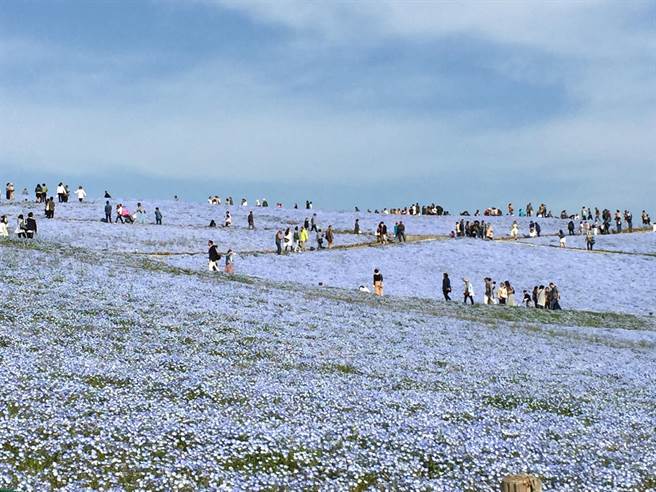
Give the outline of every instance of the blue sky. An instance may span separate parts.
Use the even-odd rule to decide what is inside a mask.
[[[458,2],[400,1],[318,2],[286,0],[35,1],[3,0],[0,9],[0,179],[29,184],[44,179],[82,182],[94,193],[110,187],[114,193],[165,197],[175,193],[199,200],[211,193],[237,196],[259,194],[288,202],[310,199],[329,208],[391,206],[417,201],[437,201],[451,210],[544,201],[555,209],[586,204],[612,207],[653,208],[656,172],[656,2],[578,1],[548,2],[464,1]]]

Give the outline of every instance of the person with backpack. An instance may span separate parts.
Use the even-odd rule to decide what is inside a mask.
[[[451,283],[449,278],[448,273],[445,272],[443,275],[442,284],[442,290],[445,301],[450,301],[451,299],[449,295],[452,291],[451,287]]]

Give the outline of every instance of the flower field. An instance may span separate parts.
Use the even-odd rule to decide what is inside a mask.
[[[348,233],[356,214],[316,211],[322,226],[331,223],[339,232],[336,242],[364,247],[283,256],[272,254],[275,229],[302,221],[307,211],[271,210],[256,216],[257,231],[245,230],[246,211],[235,207],[235,229],[206,229],[210,218],[221,219],[224,208],[173,202],[162,204],[165,226],[101,224],[102,203],[61,206],[52,222],[39,218],[40,236],[31,243],[12,238],[0,242],[0,487],[18,490],[439,490],[498,490],[502,476],[525,472],[540,476],[547,491],[656,491],[656,322],[650,314],[656,258],[642,254],[656,235],[617,235],[618,249],[635,254],[595,254],[550,248],[537,241],[526,244],[469,240],[439,240],[378,247],[363,246],[373,237]],[[450,271],[458,294],[460,276],[508,278],[520,288],[554,280],[562,288],[563,312],[450,303],[438,300],[440,272]],[[205,245],[210,238],[237,251],[236,276],[207,272]],[[405,217],[409,234],[438,236],[448,233],[452,218]],[[389,296],[378,298],[355,290],[360,283],[369,284],[372,267],[382,267]],[[363,214],[361,221],[365,232],[384,219],[390,228],[396,218]],[[1,204],[3,215],[35,207]],[[546,222],[546,231],[558,230],[560,221]],[[506,228],[509,219],[501,217],[499,228]],[[619,282],[629,291],[612,291]]]

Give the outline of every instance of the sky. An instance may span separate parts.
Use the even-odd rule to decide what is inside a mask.
[[[453,211],[545,201],[555,212],[584,205],[616,208],[655,209],[656,165],[656,1],[480,1],[138,0],[0,0],[0,180],[32,188],[37,181],[81,183],[93,194],[110,188],[113,194],[150,198],[180,196],[198,201],[212,194],[267,198],[289,204],[309,200],[325,208],[377,207],[436,202]]]

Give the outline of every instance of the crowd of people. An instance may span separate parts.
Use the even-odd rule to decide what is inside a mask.
[[[628,232],[633,232],[633,216],[629,210],[612,212],[608,209],[582,207],[580,212],[569,216],[564,209],[559,216],[563,219],[569,219],[566,233],[561,229],[558,234],[560,246],[566,247],[567,236],[584,235],[587,249],[592,250],[598,234],[622,233],[625,222]],[[317,214],[313,213],[304,220],[302,224],[277,230],[274,237],[277,255],[313,250],[332,249],[335,243],[335,230],[331,224],[324,230],[319,227]],[[560,293],[556,284],[540,285],[524,291],[521,303],[516,299],[514,286],[508,281],[497,283],[487,276],[484,281],[483,304],[496,304],[514,306],[521,304],[541,309],[560,309]],[[138,201],[133,214],[122,202],[114,205],[110,202],[111,195],[105,190],[104,223],[134,223],[145,224],[147,220],[147,211],[142,203]],[[37,184],[34,189],[35,202],[44,204],[44,214],[47,219],[55,218],[56,203],[68,203],[71,194],[69,186],[60,181],[56,189],[57,201],[50,195],[46,183]],[[494,227],[489,221],[460,219],[456,224],[451,236],[487,239],[494,239]],[[391,236],[384,221],[379,222],[374,231],[377,243],[384,244],[394,240],[400,242],[406,242],[406,225],[400,220],[395,222]],[[235,252],[230,249],[222,255],[213,242],[208,242],[208,265],[210,271],[218,271],[220,259],[225,259],[225,273],[234,273]],[[16,216],[16,227],[12,230],[18,238],[34,238],[38,230],[37,220],[33,212]],[[385,209],[384,213],[403,215],[449,215],[441,207],[434,204],[421,206],[417,203],[401,209]],[[544,218],[553,216],[544,203],[535,210],[529,202],[524,209],[520,209],[518,216]],[[474,304],[475,296],[473,284],[469,279],[463,278],[463,302]],[[375,269],[373,279],[373,292],[382,297],[384,290],[383,275],[380,269]],[[0,218],[0,237],[9,237],[11,229],[8,216],[3,214]],[[451,281],[445,272],[442,282],[442,292],[446,301],[451,300]],[[539,237],[541,232],[540,222],[530,220],[527,237]],[[16,199],[16,187],[9,181],[6,186],[5,198],[10,202]],[[81,185],[73,193],[80,203],[86,201],[87,193]],[[519,222],[513,221],[509,234],[512,239],[520,238]],[[651,226],[651,219],[648,213],[643,209],[640,218],[643,227]],[[255,230],[255,217],[252,209],[247,216],[247,229]],[[483,216],[493,216],[502,215],[501,210],[493,207],[484,210]],[[159,207],[154,207],[155,225],[161,225],[163,216]],[[224,227],[232,227],[232,213],[227,209],[223,223]],[[356,217],[353,229],[353,234],[361,234],[360,219]],[[208,198],[210,204],[221,204],[221,198],[215,195]],[[266,198],[255,202],[255,207],[269,207]],[[507,215],[514,215],[514,207],[510,202],[507,207]],[[28,189],[23,189],[23,200],[29,200]],[[239,206],[248,207],[248,201],[243,197]],[[232,205],[234,200],[230,196],[225,199],[225,204]],[[314,205],[308,200],[304,205],[310,211]],[[366,286],[360,286],[361,291],[370,291]],[[213,219],[209,227],[216,227]],[[474,216],[482,215],[477,209]],[[469,212],[465,211],[461,215],[468,216]]]

